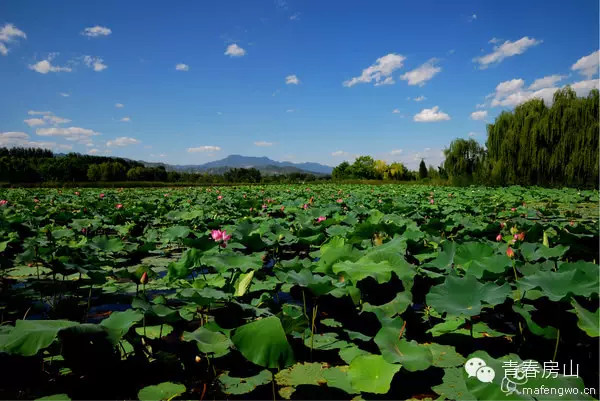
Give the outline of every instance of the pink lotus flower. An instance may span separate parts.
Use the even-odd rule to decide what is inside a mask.
[[[382,200],[380,199],[379,198],[378,203],[382,203]]]
[[[510,258],[513,258],[514,256],[514,252],[512,248],[508,247],[506,251],[506,255]]]
[[[308,204],[305,204],[302,206],[304,210],[307,210],[308,208]]]
[[[343,203],[343,199],[340,198],[339,200],[338,198],[336,202],[339,203]]]
[[[33,199],[34,203],[39,203],[39,199],[35,198],[34,197],[34,201]]]
[[[116,209],[118,209],[118,210],[123,208],[123,205],[119,203],[120,204],[116,204]]]
[[[570,226],[574,226],[574,221],[570,221],[569,224]]]
[[[503,238],[501,234],[498,234],[496,237],[496,241],[498,242],[502,241]]]
[[[211,233],[211,237],[212,237],[214,241],[218,243],[222,241],[223,242],[219,245],[222,247],[226,247],[227,243],[231,238],[233,236],[227,234],[225,230],[221,231],[222,230],[212,230]]]
[[[105,195],[104,193],[100,193],[99,195],[100,199],[102,199],[106,196]]]
[[[265,205],[264,203],[262,206],[262,209],[266,209],[267,207],[266,203]]]
[[[505,223],[501,222],[500,223],[500,227],[501,229],[505,227]]]
[[[87,229],[86,228],[82,228],[81,232],[85,235],[87,233]]]
[[[0,206],[3,206],[7,204],[8,202],[9,201],[2,199],[4,200],[0,200]]]
[[[80,192],[78,191],[76,191],[75,194],[76,196],[80,196]]]
[[[524,232],[520,232],[522,233],[517,234],[517,239],[521,241],[524,241],[525,237],[525,233]]]
[[[516,211],[516,208],[512,207],[514,208],[511,208],[511,211],[514,212]]]
[[[217,198],[218,200],[222,200],[223,198],[222,194],[221,196],[220,194]]]
[[[429,203],[432,204],[434,204],[434,199],[430,199]]]
[[[165,192],[164,197],[168,197],[169,195],[170,194],[166,193]]]
[[[326,218],[325,216],[320,216],[316,219],[317,221],[317,223],[319,223],[327,219]]]

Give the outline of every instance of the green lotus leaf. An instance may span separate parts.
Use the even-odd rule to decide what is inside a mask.
[[[224,253],[206,256],[202,257],[202,264],[213,267],[220,273],[223,273],[232,269],[238,269],[245,273],[249,270],[257,270],[261,268],[263,263],[262,260],[262,253],[255,253],[250,255],[246,255],[230,252],[232,253]]]
[[[454,260],[454,264],[461,266],[466,269],[475,261],[479,261],[483,259],[491,256],[494,252],[493,248],[487,244],[476,242],[468,242],[459,245],[456,249]]]
[[[374,340],[379,348],[382,355],[385,360],[390,363],[401,363],[404,368],[412,372],[426,369],[431,366],[433,359],[431,349],[414,341],[408,341],[401,337],[404,333],[404,322],[399,317],[386,323],[378,332]]]
[[[123,250],[124,246],[123,242],[118,238],[110,238],[110,239],[106,236],[98,236],[94,237],[90,243],[90,246],[106,252],[118,252]]]
[[[600,309],[597,308],[595,312],[591,312],[584,308],[580,305],[574,299],[570,302],[574,308],[571,312],[577,315],[578,319],[577,326],[582,330],[590,337],[600,337],[600,332],[599,328],[600,324]]]
[[[388,362],[380,355],[368,354],[370,355],[360,355],[354,358],[350,364],[348,373],[353,389],[358,391],[379,394],[384,394],[389,391],[391,382],[394,376],[400,369],[402,365],[396,364],[392,364]]]
[[[183,384],[168,382],[164,382],[157,385],[153,385],[145,387],[138,392],[138,397],[140,401],[168,401],[186,392],[186,388]]]
[[[254,276],[255,271],[253,270],[251,271],[240,275],[234,285],[235,291],[233,296],[239,297],[244,295],[247,291],[251,283]]]
[[[271,316],[266,318],[260,319],[244,325],[237,328],[232,340],[236,347],[246,359],[260,366],[271,368],[275,368],[288,366],[294,363],[294,356],[292,348],[288,342],[284,331],[280,321],[276,316]]]
[[[143,314],[137,311],[130,309],[131,310],[112,312],[110,316],[100,322],[100,325],[107,329],[113,342],[116,342],[126,334],[132,326],[142,320]]]
[[[62,320],[17,320],[14,327],[6,334],[0,335],[0,351],[25,356],[31,356],[35,355],[41,350],[51,345],[56,339],[58,334],[62,329],[78,325],[77,322]]]
[[[288,387],[296,387],[300,385],[313,385],[318,386],[325,385],[343,390],[350,394],[354,393],[348,378],[348,366],[342,366],[330,367],[325,363],[313,363],[305,362],[296,364],[286,369],[282,370],[275,375],[275,379],[278,385]],[[288,397],[292,393],[287,389],[282,396]]]
[[[207,354],[211,354],[216,357],[220,357],[229,353],[232,345],[231,340],[224,334],[217,331],[213,331],[203,327],[200,327],[193,332],[183,332],[183,341],[195,341],[199,350],[203,353]]]
[[[184,226],[173,226],[166,229],[163,234],[163,238],[170,242],[176,241],[176,240],[180,239],[185,238],[190,234],[190,230],[188,227]]]
[[[444,283],[433,287],[426,296],[427,304],[434,308],[436,311],[441,313],[446,312],[450,315],[461,316],[474,316],[479,314],[483,306],[493,306],[502,303],[510,295],[510,286],[505,283],[501,287],[491,282],[483,284],[477,280],[474,276],[470,275],[461,278],[457,276],[452,275],[447,277]]]
[[[56,394],[39,398],[36,399],[36,401],[70,401],[71,399],[68,395],[64,393],[59,393],[61,394]]]
[[[150,326],[143,327],[139,327],[135,328],[135,332],[139,335],[144,336],[151,339],[158,339],[168,335],[173,331],[173,327],[167,324]]]
[[[250,393],[259,386],[270,383],[273,379],[272,373],[268,370],[263,370],[256,375],[248,377],[236,377],[230,376],[228,370],[218,376],[217,380],[218,380],[223,392],[228,395],[238,395]]]

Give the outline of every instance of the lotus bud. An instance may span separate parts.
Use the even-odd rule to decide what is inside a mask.
[[[506,251],[506,255],[510,258],[513,258],[514,256],[514,250],[512,248],[508,247]]]
[[[547,232],[544,231],[543,236],[543,245],[547,247],[550,247],[549,242],[549,240]]]
[[[140,279],[140,283],[145,285],[148,281],[148,277],[147,272],[144,272],[141,277]]]

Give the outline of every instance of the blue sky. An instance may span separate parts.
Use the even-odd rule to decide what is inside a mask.
[[[551,101],[553,91],[569,83],[582,95],[598,85],[598,1],[416,1],[297,1],[290,0],[240,1],[79,1],[41,2],[18,0],[0,2],[0,146],[42,146],[61,152],[73,151],[179,164],[202,163],[235,154],[270,157],[277,160],[313,161],[334,165],[363,153],[379,159],[401,161],[414,169],[422,157],[435,166],[442,161],[441,151],[455,137],[472,137],[484,144],[486,127],[499,113],[535,96]]]

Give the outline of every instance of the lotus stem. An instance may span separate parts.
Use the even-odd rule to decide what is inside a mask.
[[[557,335],[554,352],[553,356],[552,361],[555,361],[557,356],[559,344],[560,336],[560,327],[557,331]]]

